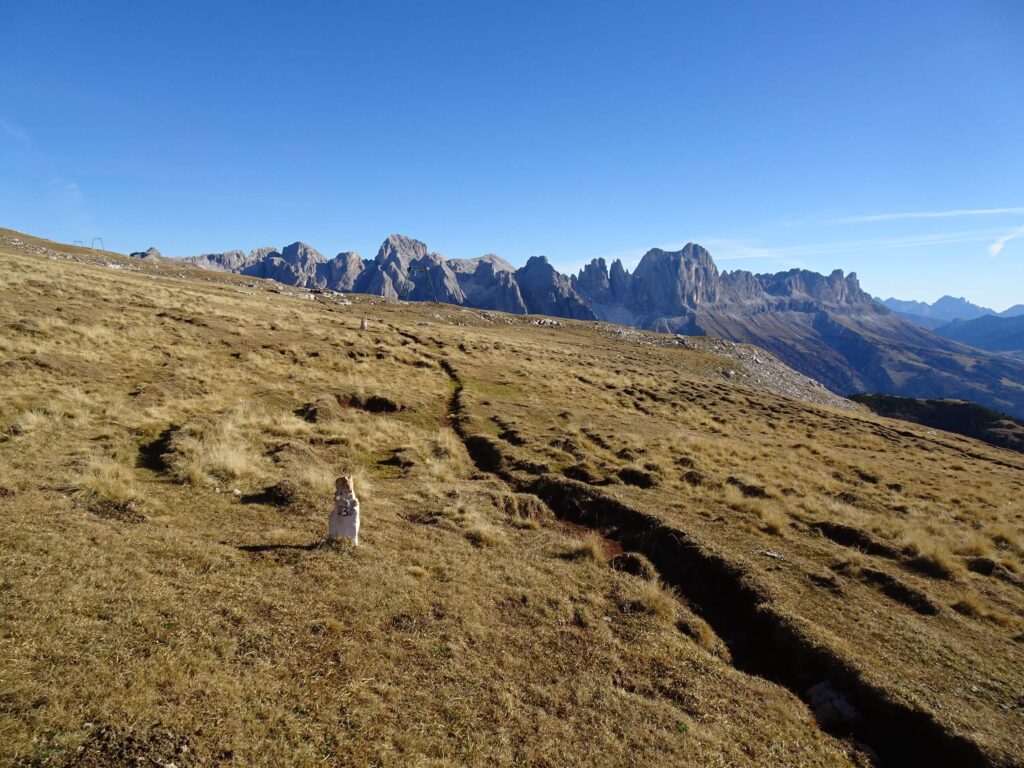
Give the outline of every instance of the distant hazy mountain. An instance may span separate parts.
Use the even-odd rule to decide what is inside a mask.
[[[908,322],[862,291],[855,275],[837,270],[827,276],[803,270],[764,275],[741,271],[720,273],[707,250],[693,243],[678,251],[649,250],[631,274],[618,259],[609,266],[598,258],[571,277],[557,272],[543,256],[535,256],[518,270],[495,255],[448,260],[414,239],[394,234],[385,240],[374,259],[365,263],[356,253],[344,252],[330,260],[306,244],[296,243],[279,250],[272,248],[202,255],[189,260],[197,266],[274,279],[291,285],[366,293],[404,300],[433,300],[478,308],[612,322],[652,330],[693,335],[711,335],[756,344],[774,353],[789,365],[839,393],[878,392],[915,397],[941,397],[966,399],[1024,417],[1024,362],[1010,356],[969,348]],[[938,315],[970,313],[973,318],[990,311],[946,296],[934,305],[900,303]]]
[[[1013,317],[1024,315],[1024,304],[1018,304],[998,313],[991,309],[974,304],[964,298],[957,298],[946,295],[932,304],[916,301],[905,301],[893,298],[885,299],[876,299],[898,315],[931,330],[935,330],[955,320],[967,321],[986,316]]]
[[[880,302],[900,316],[932,329],[956,319],[969,320],[986,315],[996,314],[993,310],[976,305],[962,297],[958,298],[947,295],[930,304],[918,301],[906,301],[893,298],[882,300]]]
[[[1024,358],[1024,314],[1009,316],[992,315],[984,316],[968,321],[956,320],[937,329],[936,333],[942,336],[978,348],[998,352],[1009,352]]]

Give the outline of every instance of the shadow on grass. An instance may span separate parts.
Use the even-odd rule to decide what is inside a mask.
[[[321,539],[309,544],[265,544],[243,545],[236,545],[236,548],[242,551],[254,553],[289,550],[308,551],[313,551],[322,548],[331,546],[331,542]]]
[[[277,496],[269,489],[256,493],[252,493],[241,496],[239,500],[242,504],[256,504],[279,505],[280,502]]]

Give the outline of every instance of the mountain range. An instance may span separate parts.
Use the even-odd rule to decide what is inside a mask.
[[[964,298],[946,295],[932,303],[917,301],[909,301],[892,298],[876,299],[897,314],[931,330],[935,330],[955,320],[967,321],[986,316],[993,316],[1011,318],[1024,315],[1024,304],[1017,304],[1001,312],[977,305]]]
[[[931,304],[917,301],[904,301],[892,298],[879,301],[900,316],[930,330],[943,337],[988,351],[1009,353],[1024,359],[1024,304],[1018,304],[998,313],[991,309],[974,304],[962,297],[957,298],[947,295]]]
[[[796,269],[775,274],[756,274],[744,271],[720,272],[706,249],[692,242],[677,252],[651,248],[631,273],[619,260],[595,259],[571,277],[558,272],[543,256],[534,256],[518,269],[494,254],[471,259],[447,259],[417,240],[394,234],[384,241],[374,259],[366,261],[351,251],[328,258],[306,244],[296,242],[286,247],[204,254],[186,260],[196,266],[274,280],[293,286],[377,295],[395,299],[442,302],[483,309],[610,322],[669,333],[715,336],[761,346],[839,394],[873,392],[915,397],[967,399],[1016,416],[1024,416],[1024,361],[1008,355],[976,349],[938,335],[900,316],[862,290],[856,276],[837,270],[827,275]],[[134,255],[150,258],[159,254],[152,250]]]
[[[1024,360],[1024,314],[1014,316],[1006,316],[986,315],[969,320],[955,320],[937,329],[935,333],[949,339],[985,350],[1008,353]]]

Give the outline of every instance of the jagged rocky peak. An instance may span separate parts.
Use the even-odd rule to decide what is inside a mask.
[[[327,286],[334,290],[341,291],[352,291],[358,277],[364,270],[364,263],[357,252],[342,252],[320,267],[320,271],[325,276]]]
[[[330,261],[344,265],[353,265],[358,264],[361,268],[363,264],[363,261],[361,257],[357,252],[351,251],[340,252]]]
[[[764,299],[765,292],[757,276],[748,271],[737,270],[720,274],[720,281],[723,301],[730,302],[752,302]]]
[[[281,252],[281,256],[287,263],[294,264],[324,263],[328,260],[315,249],[305,243],[299,242],[294,242],[284,248]]]
[[[493,253],[479,257],[470,259],[450,259],[446,263],[455,275],[468,305],[485,309],[493,309],[522,315],[528,311],[516,281],[514,267]]]
[[[511,264],[495,254],[486,254],[479,257],[468,259],[448,259],[447,264],[457,275],[470,274],[489,274],[494,275],[504,272],[512,273],[516,270]]]
[[[787,272],[757,276],[766,293],[776,296],[794,299],[807,299],[831,305],[871,304],[877,306],[871,297],[861,289],[855,272],[845,276],[842,270],[837,269],[827,276],[801,269],[793,269]]]
[[[530,313],[567,317],[577,319],[597,319],[595,314],[585,299],[574,287],[570,278],[556,271],[550,264],[545,256],[533,256],[514,274],[523,299]]]
[[[632,276],[632,298],[634,303],[648,311],[677,314],[683,314],[718,300],[720,291],[720,279],[717,267],[706,249],[694,243],[689,243],[680,251],[666,251],[656,248],[649,251],[644,255]]]
[[[580,270],[578,275],[573,277],[573,284],[580,293],[589,300],[601,304],[624,304],[629,294],[631,276],[619,259],[613,261],[610,270],[603,258],[599,257],[594,259]]]
[[[202,268],[224,271],[235,272],[241,271],[250,261],[251,256],[249,257],[240,249],[219,253],[208,253],[193,257],[186,258],[185,261],[190,262]]]
[[[374,261],[368,264],[354,282],[352,289],[357,292],[374,294],[397,299],[420,301],[436,301],[455,304],[465,304],[466,298],[457,277],[441,255],[430,251],[425,243],[402,235],[392,234],[383,242]]]
[[[606,303],[611,300],[611,284],[608,269],[604,259],[599,257],[594,259],[580,270],[573,283],[584,295],[595,301]]]
[[[398,234],[392,234],[385,239],[378,252],[376,260],[381,263],[394,262],[404,271],[408,268],[409,264],[428,256],[429,252],[427,245],[421,241]]]
[[[630,287],[632,275],[625,269],[621,259],[615,259],[612,264],[609,273],[609,278],[611,293],[616,302],[620,302],[624,301]]]
[[[515,272],[517,275],[530,281],[549,280],[554,280],[555,276],[567,279],[555,270],[553,266],[549,263],[546,256],[541,255],[529,257],[525,265]]]
[[[251,250],[248,256],[248,260],[251,262],[256,262],[271,257],[278,257],[281,255],[277,248],[272,246],[266,246]],[[241,253],[241,251],[234,251],[231,253]]]

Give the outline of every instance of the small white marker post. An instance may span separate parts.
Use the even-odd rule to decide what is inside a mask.
[[[360,510],[359,501],[356,496],[352,478],[348,476],[341,476],[336,481],[336,488],[334,498],[334,507],[328,521],[328,541],[334,541],[340,539],[347,539],[357,546],[360,524]]]

